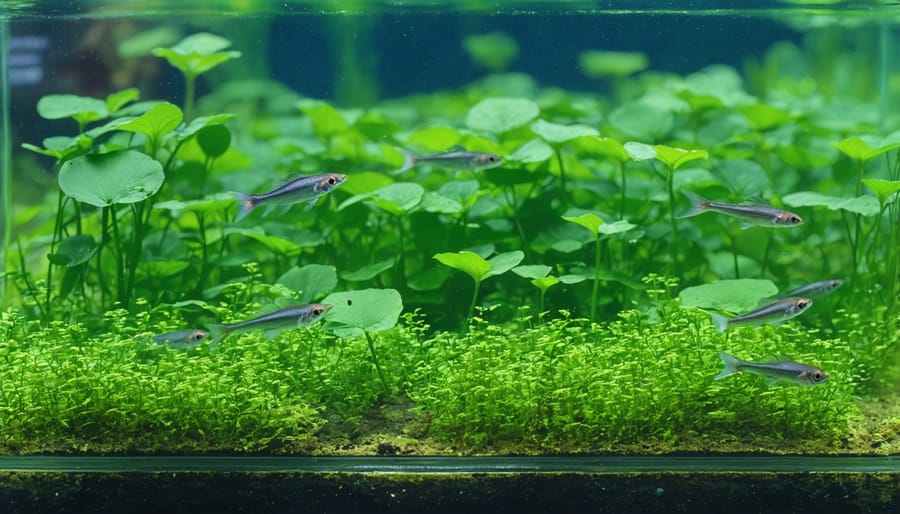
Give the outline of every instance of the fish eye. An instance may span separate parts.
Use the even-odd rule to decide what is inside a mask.
[[[329,177],[328,180],[328,184],[332,185],[336,184],[334,183],[336,182],[334,177]]]
[[[322,309],[318,307],[317,307],[312,310],[312,314],[315,316],[319,316],[322,312]]]
[[[492,155],[487,159],[491,162],[495,162],[497,161],[497,157]]]
[[[797,302],[797,306],[800,308],[804,308],[808,306],[812,303],[811,300],[807,299],[799,299]]]
[[[204,339],[205,335],[206,334],[201,333],[197,333],[195,334],[194,335],[194,340],[196,341],[200,341]]]
[[[814,372],[812,377],[814,382],[815,381],[817,382],[823,380],[824,376],[822,372],[818,371]]]
[[[796,224],[798,224],[802,222],[801,218],[795,215],[791,215],[789,219],[791,223]]]

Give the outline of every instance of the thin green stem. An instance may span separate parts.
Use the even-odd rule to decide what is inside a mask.
[[[672,241],[670,247],[670,252],[671,264],[674,276],[679,276],[678,255],[679,235],[675,215],[674,177],[674,172],[671,168],[667,167],[667,172],[666,177],[669,200],[669,213],[672,235]]]
[[[118,299],[124,308],[128,309],[128,299],[126,294],[125,273],[124,258],[115,205],[107,207],[110,213],[110,221],[112,226],[116,259],[117,287]]]
[[[53,234],[48,252],[51,254],[55,252],[56,245],[61,237],[62,229],[64,222],[64,211],[66,198],[60,189],[58,194],[58,198],[56,215]],[[50,308],[52,285],[52,277],[53,265],[48,259],[47,276],[47,286],[45,302],[45,312],[50,313]]]
[[[463,333],[468,332],[468,327],[473,317],[475,307],[480,288],[480,280],[475,280],[474,288],[471,302],[469,308],[467,316],[463,328]]]
[[[618,161],[619,170],[621,175],[621,198],[620,215],[620,219],[625,219],[626,199],[626,172],[624,162]]]
[[[205,218],[200,211],[194,211],[198,224],[198,231],[201,244],[202,260],[201,270],[196,287],[196,291],[201,292],[203,291],[209,271],[209,256],[208,245],[205,230]]]
[[[595,273],[591,299],[590,321],[595,322],[596,320],[596,314],[597,300],[599,289],[599,279],[601,259],[601,241],[599,236],[594,235],[595,243]]]
[[[372,337],[368,331],[364,331],[368,346],[370,350],[374,364],[384,389],[385,394],[389,396],[390,394],[390,388],[389,388],[381,367],[378,360],[375,349],[374,341]]]
[[[559,147],[554,147],[555,154],[559,168],[560,176],[560,185],[561,199],[564,204],[566,200],[566,179],[565,168],[561,152]]]

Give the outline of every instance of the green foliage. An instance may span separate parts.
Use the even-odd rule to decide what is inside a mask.
[[[767,441],[835,441],[847,436],[846,421],[856,413],[851,399],[890,387],[898,349],[900,213],[896,135],[883,135],[872,104],[809,87],[811,78],[767,82],[718,64],[686,76],[651,72],[628,78],[639,66],[605,62],[593,71],[613,77],[609,96],[545,87],[524,73],[495,74],[467,87],[376,102],[362,110],[305,97],[269,80],[216,85],[193,109],[194,78],[237,55],[222,38],[204,33],[157,51],[187,75],[185,106],[145,98],[134,88],[101,99],[56,95],[40,100],[39,113],[49,119],[75,119],[79,129],[24,146],[59,170],[59,189],[44,204],[16,206],[14,221],[21,249],[5,276],[11,295],[0,339],[0,402],[0,433],[11,451],[45,441],[65,441],[63,449],[114,448],[308,451],[320,430],[335,432],[409,398],[434,437],[462,452],[501,446],[532,451],[606,451],[641,441],[657,449],[685,441],[731,441],[743,433],[763,434]],[[272,338],[249,332],[211,356],[204,346],[177,353],[151,342],[151,335],[229,321],[282,305],[318,301],[334,304],[324,323]],[[789,327],[715,335],[706,316],[670,300],[682,283],[682,305],[742,312],[772,290],[833,277],[848,283]],[[733,203],[759,196],[767,203],[795,208],[806,222],[788,230],[736,230],[711,214],[675,222],[681,188]],[[343,173],[349,178],[310,209],[297,208],[236,225],[233,192],[262,193],[296,174]],[[813,389],[769,388],[757,377],[742,375],[712,383],[719,366],[717,350],[755,361],[785,355],[826,368],[833,381]],[[502,157],[496,168],[417,166],[393,176],[404,163],[404,150],[421,156],[458,147]],[[774,53],[762,73],[781,78],[787,69]],[[474,290],[459,276],[454,269],[472,277]],[[641,279],[652,269],[666,277]]]
[[[657,306],[668,315],[653,324],[644,313],[632,310],[620,312],[618,320],[600,327],[562,318],[534,328],[511,330],[481,322],[473,326],[470,340],[440,334],[428,347],[427,362],[441,362],[440,368],[426,367],[412,377],[413,384],[422,382],[423,388],[410,391],[411,396],[431,417],[430,434],[462,450],[502,452],[590,452],[619,451],[632,447],[689,447],[699,442],[700,447],[727,434],[752,433],[756,443],[767,440],[831,440],[847,430],[847,418],[857,415],[852,393],[858,378],[847,357],[848,345],[839,339],[817,337],[814,332],[761,330],[748,334],[742,342],[727,342],[709,327],[702,313]],[[763,378],[743,374],[712,382],[721,367],[716,351],[733,351],[747,359],[788,352],[801,362],[812,362],[826,370],[833,379],[824,386],[810,388],[769,386]]]
[[[112,153],[80,157],[67,162],[60,168],[59,181],[60,187],[65,194],[79,201],[99,207],[106,207],[116,204],[127,204],[139,202],[154,194],[162,185],[164,178],[161,165],[156,161],[138,152],[127,150]]]
[[[503,32],[498,31],[485,34],[471,35],[464,38],[463,46],[474,62],[491,71],[501,71],[508,67],[509,63],[515,59],[520,49],[515,39]]]
[[[579,55],[579,62],[582,72],[586,75],[593,78],[614,77],[624,77],[643,70],[647,68],[649,63],[647,58],[644,54],[637,52],[622,52],[591,50],[583,52]]]
[[[763,279],[735,279],[733,280],[721,280],[697,286],[685,288],[679,294],[682,306],[716,310],[735,313],[743,313],[759,306],[761,300],[772,297],[779,291],[771,281]]]
[[[468,112],[465,119],[466,126],[473,130],[501,134],[524,125],[538,116],[540,109],[537,104],[527,99],[515,98],[486,98],[473,106]]]

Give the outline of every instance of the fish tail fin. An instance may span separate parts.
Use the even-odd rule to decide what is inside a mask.
[[[227,335],[228,331],[224,324],[208,324],[205,326],[209,333],[208,339],[211,341],[209,348],[211,352],[221,340]]]
[[[685,218],[695,216],[704,212],[709,209],[710,201],[700,195],[688,190],[681,190],[684,194],[691,202],[691,207],[687,212],[675,217],[678,218]]]
[[[727,329],[728,325],[728,319],[727,317],[715,312],[710,312],[711,319],[712,323],[716,326],[718,332],[723,332]]]
[[[719,351],[718,354],[723,363],[724,369],[719,374],[714,377],[714,380],[719,380],[736,373],[740,371],[741,360],[727,353]]]
[[[238,192],[232,192],[232,194],[238,202],[239,210],[237,217],[236,215],[235,221],[239,221],[242,219],[257,206],[257,203],[252,195]]]
[[[399,169],[394,172],[394,174],[400,174],[412,168],[417,164],[417,160],[416,156],[409,152],[404,150],[400,150],[403,154],[404,158],[403,165]]]

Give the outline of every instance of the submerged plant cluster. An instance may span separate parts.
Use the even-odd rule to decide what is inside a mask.
[[[464,89],[380,102],[368,109],[342,109],[263,80],[225,85],[195,102],[196,78],[239,56],[222,37],[202,33],[153,52],[186,74],[185,105],[141,99],[139,90],[128,89],[100,99],[51,94],[37,108],[45,119],[74,119],[78,132],[25,147],[53,159],[58,181],[50,217],[42,204],[17,211],[17,267],[6,271],[17,305],[3,313],[0,382],[0,443],[10,453],[63,449],[204,451],[220,449],[314,452],[333,427],[351,427],[390,405],[411,404],[401,432],[406,440],[430,439],[458,451],[613,451],[626,447],[657,451],[714,444],[780,450],[778,441],[816,440],[820,452],[840,447],[858,411],[854,398],[884,390],[897,379],[900,218],[900,132],[881,137],[876,112],[868,102],[783,86],[752,95],[735,69],[716,65],[683,78],[649,71],[625,80],[647,62],[619,77],[609,97],[541,87],[528,75],[500,72]],[[741,314],[790,286],[838,277],[847,284],[786,327],[741,327],[718,333],[701,308]],[[326,306],[323,323],[269,337],[255,330],[230,337],[214,349],[193,335],[185,352],[158,343],[160,334],[196,334],[199,326],[236,327],[234,323],[313,301]],[[735,204],[758,197],[801,213],[804,223],[788,230],[744,229],[724,218],[708,215],[684,221],[680,190]],[[712,382],[721,367],[718,351],[754,360],[789,359],[822,367],[831,380],[814,388],[771,387],[753,376]],[[347,178],[312,199],[309,210],[296,207],[276,216],[237,203],[229,191],[264,192],[289,178],[325,173]],[[581,57],[595,70],[622,59],[612,53],[590,52]]]

